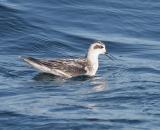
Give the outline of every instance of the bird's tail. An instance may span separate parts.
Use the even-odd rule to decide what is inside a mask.
[[[50,68],[49,68],[43,64],[43,62],[41,60],[30,57],[19,57],[22,59],[33,67],[41,71],[46,73],[50,72]]]

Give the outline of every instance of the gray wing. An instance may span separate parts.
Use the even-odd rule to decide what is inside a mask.
[[[44,61],[43,63],[47,66],[53,69],[56,69],[66,73],[69,75],[74,76],[82,75],[86,73],[85,67],[86,65],[86,60],[84,59],[63,59],[59,60],[52,60]]]
[[[26,58],[24,58],[36,64],[37,64],[41,66],[43,66],[50,69],[51,70],[57,70],[62,72],[68,75],[73,76],[84,75],[86,72],[85,68],[86,66],[86,60],[84,59],[65,59],[49,60],[43,60],[37,59],[30,57]]]

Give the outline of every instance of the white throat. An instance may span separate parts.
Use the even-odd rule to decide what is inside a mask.
[[[98,69],[99,63],[98,59],[99,55],[98,53],[94,53],[94,52],[89,50],[87,56],[87,75],[94,76],[96,73]]]

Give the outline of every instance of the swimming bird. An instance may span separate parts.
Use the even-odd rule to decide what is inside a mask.
[[[58,76],[68,78],[85,75],[86,76],[95,76],[95,75],[97,71],[99,66],[99,62],[98,58],[100,54],[106,54],[106,49],[105,44],[100,41],[99,41],[92,43],[89,48],[87,53],[86,58],[65,59],[55,59],[51,60],[32,58],[34,57],[29,57],[23,58],[23,60],[35,68],[41,71],[41,72],[48,73]]]

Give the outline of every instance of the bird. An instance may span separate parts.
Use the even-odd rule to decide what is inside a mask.
[[[80,76],[88,76],[90,77],[95,76],[99,66],[99,55],[103,54],[107,54],[107,50],[106,49],[105,44],[100,41],[97,41],[90,44],[86,57],[82,58],[71,58],[73,59],[68,58],[52,59],[42,59],[30,57],[23,57],[22,59],[33,67],[39,70],[44,73],[47,73],[52,74],[56,76],[67,78],[70,78]]]

